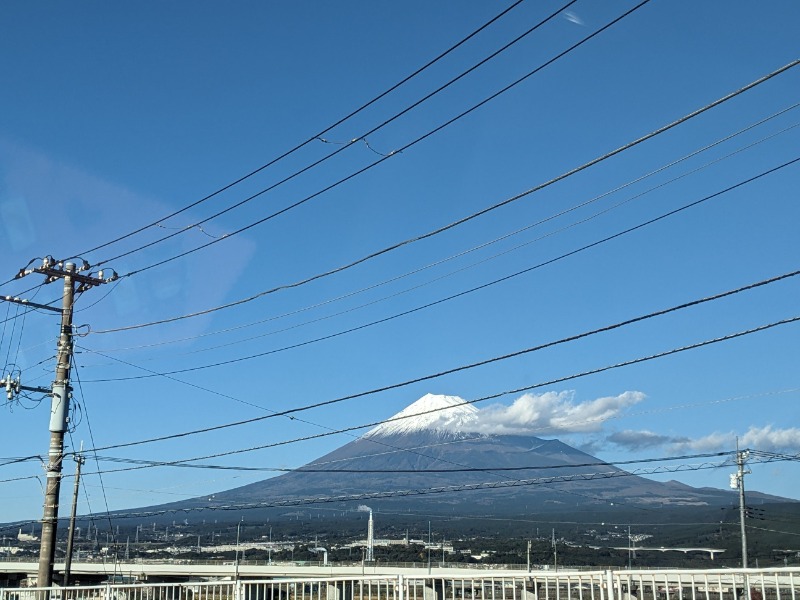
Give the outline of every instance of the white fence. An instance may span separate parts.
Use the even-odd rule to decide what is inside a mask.
[[[93,586],[38,588],[0,588],[0,600],[634,600],[800,600],[800,569],[783,569],[713,570],[607,571],[511,573],[464,577],[399,576],[369,576],[326,578],[283,578],[256,580],[175,583],[108,584]]]

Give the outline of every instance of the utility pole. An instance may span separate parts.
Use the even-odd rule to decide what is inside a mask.
[[[58,340],[56,374],[52,387],[52,393],[50,417],[50,443],[49,447],[44,508],[42,523],[41,542],[38,572],[38,587],[50,587],[52,583],[53,567],[55,551],[60,487],[63,456],[64,435],[67,425],[70,388],[69,383],[72,347],[72,322],[75,285],[73,278],[75,267],[74,263],[66,263],[63,272],[64,289],[62,301],[62,315],[60,335]]]
[[[62,309],[46,305],[36,305],[26,300],[6,297],[2,300],[29,306],[34,306],[61,313],[60,333],[57,345],[57,361],[54,380],[51,388],[50,435],[42,525],[37,586],[50,587],[53,581],[53,568],[55,553],[61,476],[64,454],[64,435],[67,429],[71,394],[70,375],[73,345],[72,319],[75,294],[117,279],[117,274],[111,270],[107,278],[102,270],[95,275],[86,272],[92,267],[85,260],[80,267],[72,262],[58,261],[47,255],[42,261],[40,267],[28,268],[32,263],[19,271],[15,278],[19,279],[34,273],[45,275],[45,285],[63,278]]]
[[[430,576],[431,570],[431,521],[429,521],[428,526],[429,524],[428,531],[428,543],[427,547],[428,553],[428,573]]]
[[[241,525],[242,521],[240,520],[237,526],[236,546],[235,561],[235,581],[238,582],[239,576],[239,549],[240,539]]]
[[[532,544],[531,540],[528,540],[527,545],[527,572],[530,573],[531,571],[531,548]]]
[[[632,526],[628,525],[628,570],[631,570],[632,566],[632,555],[631,544],[632,540],[631,535],[631,527]]]
[[[81,454],[77,454],[73,457],[76,463],[76,470],[72,504],[67,542],[67,546],[63,579],[63,586],[68,587],[71,570],[75,530],[75,525],[79,492],[81,470],[81,466],[85,463],[85,457]]]
[[[744,476],[752,471],[745,469],[746,461],[749,455],[749,450],[740,451],[737,437],[736,444],[736,456],[737,472],[730,475],[730,488],[739,490],[739,505],[742,554],[742,568],[748,568],[748,559],[746,529],[745,521],[747,516],[746,507],[744,481]]]

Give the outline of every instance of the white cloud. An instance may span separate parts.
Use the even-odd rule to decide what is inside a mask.
[[[568,10],[563,13],[564,18],[569,21],[578,25],[584,25],[584,21],[574,12]]]
[[[768,425],[763,427],[757,427],[751,426],[745,434],[739,436],[739,447],[748,448],[772,452],[788,451],[793,452],[800,452],[800,428],[789,428],[781,429]],[[674,444],[674,449],[678,450],[709,451],[715,451],[732,450],[735,446],[737,434],[733,432],[717,432],[692,440],[682,440]]]
[[[526,394],[514,401],[510,406],[502,405],[495,405],[479,410],[474,421],[468,424],[467,431],[486,434],[547,434],[586,433],[599,431],[604,421],[616,417],[626,408],[642,401],[645,397],[644,393],[634,391],[583,402],[575,402],[573,392],[548,392],[540,395]]]
[[[761,428],[751,427],[745,435],[740,439],[740,444],[747,447],[765,451],[800,451],[800,428],[773,429],[770,425]]]

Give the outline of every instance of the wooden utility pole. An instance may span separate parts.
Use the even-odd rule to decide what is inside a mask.
[[[40,267],[20,269],[16,279],[35,273],[45,275],[45,284],[63,279],[62,309],[57,309],[48,305],[36,305],[25,300],[7,297],[3,300],[25,305],[61,312],[60,332],[57,345],[57,361],[55,375],[51,390],[51,404],[49,428],[50,434],[41,538],[37,586],[42,587],[51,587],[53,582],[53,568],[55,553],[61,476],[64,454],[64,435],[67,430],[71,395],[70,376],[73,342],[72,319],[75,294],[119,278],[115,272],[109,270],[110,277],[105,277],[102,270],[95,275],[86,272],[92,267],[84,260],[79,268],[72,262],[58,261],[47,255],[42,261]],[[15,391],[29,389],[15,381],[13,386]]]
[[[69,584],[71,569],[75,530],[75,526],[80,482],[81,466],[85,463],[85,459],[82,454],[78,454],[73,457],[76,462],[76,470],[70,521],[67,542],[67,546],[63,579],[63,586],[67,587]]]
[[[59,499],[63,454],[64,436],[67,425],[70,395],[71,393],[69,384],[72,348],[72,322],[75,285],[73,277],[75,270],[74,262],[64,264],[63,278],[64,288],[62,302],[62,315],[60,335],[58,339],[56,373],[52,388],[50,419],[50,442],[48,456],[47,474],[42,525],[40,554],[38,570],[38,587],[50,587],[52,583],[52,576],[56,541]]]

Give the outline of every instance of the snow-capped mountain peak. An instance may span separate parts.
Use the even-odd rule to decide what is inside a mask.
[[[474,423],[477,419],[477,408],[456,396],[426,394],[385,422],[366,433],[363,437],[370,437],[407,434],[424,431],[431,431],[443,434],[453,434],[465,429],[466,425]]]

